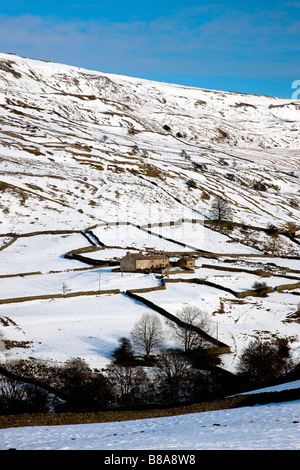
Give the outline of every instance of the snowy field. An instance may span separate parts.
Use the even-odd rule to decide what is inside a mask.
[[[2,329],[6,340],[28,341],[28,348],[16,347],[1,354],[2,359],[33,357],[48,360],[63,362],[73,357],[82,357],[93,367],[105,367],[111,359],[112,350],[118,346],[118,339],[123,336],[129,337],[133,327],[143,313],[154,313],[154,311],[121,293],[110,295],[98,295],[35,301],[0,305],[0,316],[14,321]],[[297,310],[298,296],[275,293],[258,301],[250,298],[244,303],[231,302],[231,295],[226,293],[221,296],[215,288],[184,283],[180,284],[168,284],[166,290],[150,292],[140,294],[175,315],[185,305],[196,305],[210,315],[210,334],[231,347],[232,354],[224,354],[221,358],[224,367],[234,372],[240,353],[247,344],[259,334],[264,340],[271,340],[275,332],[280,332],[278,336],[293,338],[291,345],[294,358],[299,361],[300,355],[299,338],[294,323],[283,322],[288,312],[292,313]],[[170,329],[166,327],[164,318],[159,316],[164,327],[167,347],[175,344]],[[220,299],[224,302],[225,313],[218,313],[220,306]]]
[[[234,242],[225,235],[211,230],[199,223],[184,222],[177,225],[170,225],[167,220],[164,225],[160,227],[156,225],[148,227],[146,225],[142,226],[142,230],[130,225],[106,225],[98,226],[92,231],[106,246],[130,247],[142,250],[161,250],[169,252],[201,250],[217,253],[255,254],[259,254],[260,251],[239,243]],[[167,240],[166,239],[174,240],[174,243]],[[186,244],[185,248],[180,243]],[[151,234],[145,231],[151,230]]]
[[[106,367],[110,361],[112,352],[118,345],[118,339],[124,336],[129,337],[134,325],[144,313],[155,313],[143,305],[135,302],[123,294],[105,295],[47,300],[0,306],[0,316],[12,319],[16,325],[10,325],[4,329],[6,339],[13,339],[17,341],[29,341],[28,348],[15,348],[0,355],[3,362],[12,358],[19,358],[32,357],[43,360],[62,362],[75,357],[79,357],[86,360],[91,367],[99,368]],[[170,347],[174,345],[167,329],[162,321],[167,343]]]
[[[1,279],[0,299],[24,297],[43,295],[62,294],[64,285],[69,292],[99,291],[99,285],[101,290],[119,289],[123,291],[130,289],[148,287],[156,287],[159,283],[154,276],[147,276],[142,274],[132,273],[122,276],[121,272],[114,272],[108,268],[101,268],[97,269],[54,273],[47,273],[36,275]]]
[[[87,241],[80,233],[70,234],[47,235],[43,234],[39,235],[19,238],[14,241],[0,252],[1,263],[0,266],[0,275],[16,274],[42,271],[43,272],[48,272],[52,270],[62,270],[78,268],[82,267],[82,263],[72,260],[70,261],[64,258],[64,254],[72,249],[78,249],[88,245]]]
[[[162,418],[145,419],[132,421],[91,424],[13,428],[0,430],[0,450],[14,448],[20,450],[103,450],[111,452],[118,450],[171,450],[175,452],[182,450],[300,450],[300,400],[292,402],[281,403],[214,411]]]
[[[120,273],[110,267],[92,268],[78,261],[64,258],[65,253],[79,248],[88,247],[86,238],[79,233],[55,235],[40,235],[19,238],[0,252],[1,262],[0,272],[3,276],[34,272],[41,273],[22,276],[2,277],[0,284],[0,302],[12,302],[0,304],[0,317],[11,321],[2,328],[5,340],[27,342],[27,348],[16,347],[1,354],[2,359],[32,357],[63,362],[71,357],[83,357],[93,367],[105,367],[121,336],[129,337],[133,326],[143,312],[154,313],[148,307],[125,296],[127,290],[134,289],[155,288],[161,286],[161,281],[156,274],[130,273]],[[286,292],[273,292],[264,298],[249,297],[237,301],[235,296],[217,287],[184,282],[169,282],[164,290],[146,292],[139,294],[175,315],[186,305],[195,305],[210,315],[210,334],[231,347],[232,354],[222,355],[223,366],[234,372],[239,355],[248,342],[259,334],[266,340],[272,339],[275,335],[290,338],[294,357],[300,358],[299,336],[297,324],[285,320],[297,310],[300,297]],[[226,262],[226,257],[218,259],[197,258],[194,272],[164,274],[166,280],[198,278],[241,292],[250,289],[255,281],[262,280],[274,288],[279,285],[298,282],[300,275],[294,272],[295,279],[291,280],[282,275],[261,278],[251,271],[276,263],[280,267],[298,268],[299,261],[275,258],[247,257],[245,252],[245,257],[241,256],[232,263]],[[130,226],[125,226],[128,231],[120,231],[120,226],[99,226],[95,233],[106,245],[115,246],[85,254],[91,257],[106,260],[122,257],[126,252],[125,244],[135,245],[134,249],[144,249],[146,243],[158,249],[167,248],[167,242]],[[84,292],[91,292],[95,295],[37,300],[34,296]],[[160,317],[164,326],[167,344],[175,344],[164,318]],[[197,227],[190,224],[176,228],[177,232],[191,233]],[[99,291],[119,290],[121,294],[99,295]],[[251,272],[231,272],[225,269],[234,266]],[[14,302],[18,298],[32,298],[31,301]]]

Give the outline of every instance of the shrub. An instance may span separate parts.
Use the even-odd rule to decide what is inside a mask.
[[[261,294],[265,291],[264,290],[268,288],[266,282],[260,281],[255,281],[251,287],[259,293]]]
[[[195,180],[191,179],[188,179],[186,183],[189,188],[196,188],[197,186]]]
[[[98,409],[105,408],[111,399],[111,395],[107,378],[99,372],[95,372],[88,366],[84,360],[77,358],[68,360],[66,363],[58,372],[58,378],[60,382],[59,387],[60,391],[64,394],[67,408],[75,411],[83,410]]]
[[[255,181],[253,184],[252,188],[255,190],[260,191],[267,191],[267,187],[265,183],[261,181]]]
[[[279,230],[274,224],[270,223],[268,223],[266,232],[268,233],[266,234],[273,235],[277,235],[279,231]]]
[[[122,365],[126,365],[133,364],[134,360],[134,352],[132,347],[131,342],[128,338],[124,337],[122,337],[117,341],[119,342],[119,346],[113,350],[112,356],[113,358],[113,363]]]

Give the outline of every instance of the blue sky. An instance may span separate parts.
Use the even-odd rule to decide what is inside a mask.
[[[300,0],[291,1],[265,0],[240,1],[196,0],[177,1],[161,0],[142,1],[70,0],[0,0],[0,51],[13,53],[26,57],[53,61],[101,71],[199,87],[291,98],[295,90],[292,86],[300,77]]]

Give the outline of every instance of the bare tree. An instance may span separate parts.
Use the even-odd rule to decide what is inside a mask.
[[[237,368],[238,374],[246,378],[250,383],[261,384],[271,384],[275,380],[286,375],[292,368],[291,354],[287,339],[281,338],[272,343],[267,341],[265,342],[259,339],[251,341],[247,347],[242,352]]]
[[[183,393],[184,386],[189,377],[191,368],[187,360],[180,351],[169,349],[161,352],[155,371],[155,377],[159,393],[170,403],[177,403],[180,399],[180,397]]]
[[[266,248],[266,250],[270,252],[273,256],[279,255],[281,245],[279,237],[275,235],[274,234],[271,238],[271,239]]]
[[[111,364],[107,371],[112,390],[113,395],[116,402],[121,405],[132,405],[146,401],[151,392],[151,384],[145,372],[142,367],[137,367],[123,366],[116,364]]]
[[[164,338],[161,321],[158,316],[154,314],[143,314],[140,320],[135,324],[131,333],[133,343],[137,350],[141,352],[145,353],[147,360],[150,355],[152,350],[161,348],[164,342]]]
[[[62,295],[64,296],[70,292],[71,290],[66,283],[67,282],[63,282],[62,285]]]
[[[179,344],[183,346],[185,351],[187,351],[201,347],[203,344],[203,339],[197,330],[198,329],[205,331],[207,333],[209,333],[211,328],[211,321],[207,313],[196,306],[188,305],[181,310],[176,313],[177,318],[184,322],[184,326],[180,326],[174,323],[175,322],[168,321],[169,326],[174,329]]]
[[[232,213],[231,208],[228,202],[224,199],[220,197],[216,197],[212,202],[211,207],[211,211],[213,216],[215,220],[219,222],[224,221],[230,221],[232,218]]]
[[[284,229],[289,236],[294,237],[295,237],[297,232],[300,230],[300,226],[293,222],[286,222],[286,226],[282,228]]]

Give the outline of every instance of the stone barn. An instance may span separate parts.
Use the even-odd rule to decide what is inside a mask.
[[[191,257],[187,256],[184,256],[178,260],[176,264],[180,267],[191,269],[195,267],[195,259]]]
[[[166,255],[158,255],[160,254],[152,255],[144,255],[141,253],[133,253],[127,252],[126,256],[121,259],[120,264],[120,270],[126,272],[130,272],[149,271],[159,269],[163,269],[169,266],[170,262],[169,261],[169,257]]]

